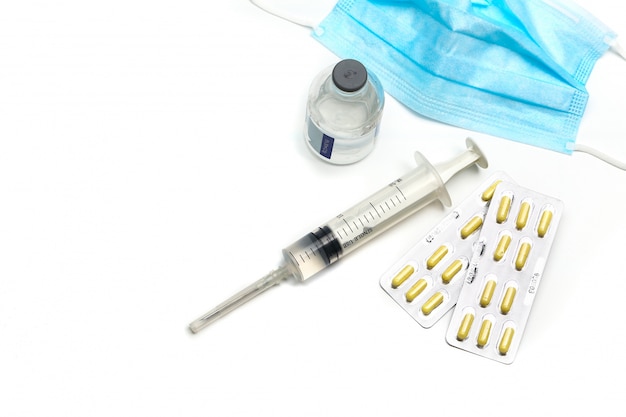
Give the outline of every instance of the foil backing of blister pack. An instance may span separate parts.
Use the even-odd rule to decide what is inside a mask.
[[[477,242],[489,204],[498,184],[503,181],[511,181],[510,177],[502,172],[497,172],[489,177],[460,204],[447,215],[381,276],[380,285],[396,302],[401,307],[423,327],[428,328],[432,326],[446,314],[456,303],[473,254],[473,245]]]
[[[509,365],[515,359],[530,312],[563,211],[563,203],[558,199],[543,195],[510,182],[501,182],[495,191],[471,259],[459,297],[446,334],[446,341],[453,346]]]

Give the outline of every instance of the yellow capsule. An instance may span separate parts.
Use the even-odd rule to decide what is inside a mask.
[[[544,210],[540,218],[538,227],[537,232],[539,237],[543,238],[546,234],[548,230],[553,217],[553,215],[552,211],[548,210]]]
[[[526,225],[528,221],[529,216],[531,207],[530,203],[527,202],[523,202],[520,207],[518,215],[516,221],[516,227],[518,230],[522,230]]]
[[[423,278],[421,278],[407,291],[405,295],[407,302],[411,302],[425,290],[428,284],[427,281]]]
[[[511,286],[509,287],[508,287],[501,302],[500,309],[501,313],[505,315],[509,313],[512,307],[516,294],[516,288],[512,286]]]
[[[431,270],[432,269],[443,259],[448,252],[448,250],[447,246],[443,245],[442,245],[433,253],[427,261],[426,266],[427,264],[427,269]]]
[[[499,344],[498,349],[500,354],[505,356],[508,352],[512,343],[512,342],[514,335],[515,330],[511,327],[507,327],[504,332]]]
[[[457,334],[457,340],[462,341],[464,341],[468,336],[472,325],[474,320],[474,315],[470,313],[466,313],[459,327]]]
[[[477,340],[477,345],[482,348],[483,347],[488,343],[492,326],[492,322],[490,320],[486,319],[482,322],[479,332]]]
[[[460,232],[462,239],[465,239],[473,233],[479,228],[482,226],[483,221],[482,217],[478,216],[475,216],[467,222],[461,230]]]
[[[444,284],[448,284],[461,270],[463,267],[463,262],[460,260],[456,260],[450,264],[442,274],[442,280]]]
[[[444,296],[441,292],[437,292],[432,296],[422,305],[421,310],[424,315],[428,315],[444,301]]]
[[[511,205],[511,198],[508,196],[503,196],[501,199],[500,204],[497,211],[496,218],[497,223],[502,223],[507,220],[509,212]]]
[[[511,242],[511,236],[507,234],[503,234],[500,239],[496,248],[494,252],[493,257],[495,261],[499,261],[503,258],[506,253]]]
[[[489,280],[485,285],[482,292],[479,303],[481,307],[485,307],[489,305],[495,291],[496,285],[496,281],[494,280]]]
[[[414,272],[415,270],[413,266],[409,265],[407,265],[393,278],[391,284],[394,289],[398,287],[404,283]]]
[[[497,180],[486,189],[483,193],[481,197],[483,201],[490,201],[492,198],[495,192],[496,186],[502,182],[501,180]]]
[[[526,263],[528,257],[530,253],[531,248],[531,244],[527,242],[523,242],[525,243],[522,243],[518,251],[517,258],[516,256],[515,266],[516,270],[521,271],[524,267]]]

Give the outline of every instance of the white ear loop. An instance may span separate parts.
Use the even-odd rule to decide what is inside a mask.
[[[574,144],[573,151],[583,152],[591,155],[619,169],[626,171],[626,163],[618,160],[594,148],[584,145],[578,144]]]
[[[265,11],[271,14],[296,24],[307,27],[312,28],[315,26],[315,22],[311,20],[293,14],[288,12],[278,10],[266,1],[264,0],[250,0],[253,4]]]
[[[613,43],[610,45],[610,49],[615,53],[620,56],[624,59],[626,60],[626,52],[622,46],[618,43],[618,39],[615,39]]]

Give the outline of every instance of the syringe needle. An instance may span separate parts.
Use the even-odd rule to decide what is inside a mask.
[[[234,295],[213,309],[194,321],[189,326],[190,330],[195,334],[212,323],[251,299],[272,287],[278,284],[283,280],[293,275],[284,264],[250,285]]]

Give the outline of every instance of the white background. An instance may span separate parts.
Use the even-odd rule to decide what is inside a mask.
[[[352,166],[332,166],[314,157],[304,145],[302,130],[307,89],[315,73],[339,60],[310,36],[310,30],[270,15],[245,0],[168,2],[136,0],[93,2],[67,0],[4,2],[0,8],[0,416],[381,416],[416,415],[626,415],[625,301],[626,173],[585,154],[565,155],[451,127],[419,117],[388,96],[378,146],[368,158]],[[448,346],[444,340],[449,314],[430,330],[422,328],[379,287],[379,276],[449,211],[435,203],[304,284],[284,283],[193,336],[187,323],[280,264],[282,248],[414,167],[413,152],[418,149],[435,164],[461,152],[470,134],[491,160],[489,170],[470,169],[448,183],[454,205],[496,170],[504,170],[520,184],[564,201],[565,212],[516,362],[507,366]],[[587,85],[591,97],[577,139],[626,160],[626,62],[609,52],[599,60]],[[612,0],[579,1],[618,32],[626,35],[626,16]]]

